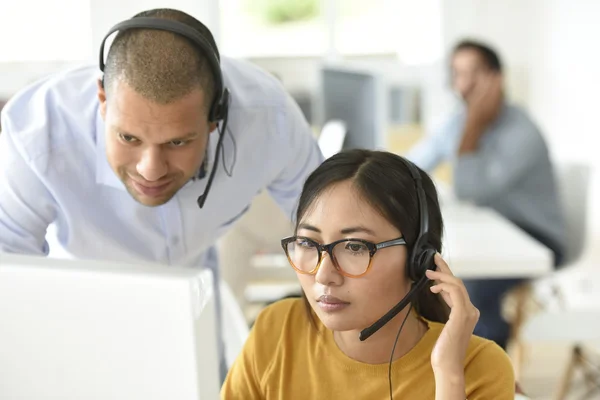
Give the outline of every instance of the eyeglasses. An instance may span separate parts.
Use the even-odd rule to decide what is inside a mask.
[[[321,264],[323,257],[323,251],[328,253],[336,269],[343,275],[347,277],[356,278],[363,276],[369,271],[372,263],[372,258],[378,250],[388,247],[399,245],[406,245],[406,241],[401,237],[396,239],[375,244],[375,243],[360,239],[342,239],[329,244],[320,244],[310,238],[298,236],[292,236],[281,240],[282,247],[292,267],[298,272],[302,274],[316,274]]]

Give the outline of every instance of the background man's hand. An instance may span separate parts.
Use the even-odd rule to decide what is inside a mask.
[[[498,73],[492,72],[481,77],[474,88],[472,93],[467,100],[467,106],[469,118],[473,118],[478,122],[487,126],[497,118],[501,108],[503,99],[502,84],[502,76]]]

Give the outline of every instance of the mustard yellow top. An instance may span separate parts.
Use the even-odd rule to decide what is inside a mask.
[[[330,331],[316,317],[317,329],[310,323],[301,299],[284,299],[265,308],[258,317],[242,352],[230,370],[221,392],[221,399],[307,400],[312,399],[356,399],[389,400],[388,364],[365,364],[349,358],[337,346]],[[492,341],[473,336],[465,360],[466,397],[470,400],[514,400],[515,387],[513,367],[506,353]],[[431,353],[444,324],[425,321],[430,328],[415,347],[392,364],[392,379],[394,399],[435,399],[435,382],[430,360]]]

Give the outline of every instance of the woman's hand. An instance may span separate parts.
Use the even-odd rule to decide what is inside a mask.
[[[431,361],[436,380],[441,377],[458,383],[462,380],[464,386],[464,361],[468,345],[474,329],[479,319],[479,311],[471,302],[466,289],[462,281],[453,275],[449,267],[439,254],[435,255],[436,271],[427,270],[426,274],[428,278],[435,282],[430,291],[440,294],[451,309],[449,319],[442,331],[432,352]]]

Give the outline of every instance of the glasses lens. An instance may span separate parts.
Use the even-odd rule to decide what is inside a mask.
[[[365,243],[358,241],[346,241],[338,243],[334,248],[333,253],[334,257],[339,267],[348,274],[353,275],[359,275],[365,273],[368,267],[370,260],[370,253],[369,249]]]
[[[304,238],[295,238],[297,239],[287,244],[287,254],[292,265],[296,269],[303,272],[310,272],[316,268],[319,257],[318,249],[315,243]]]

